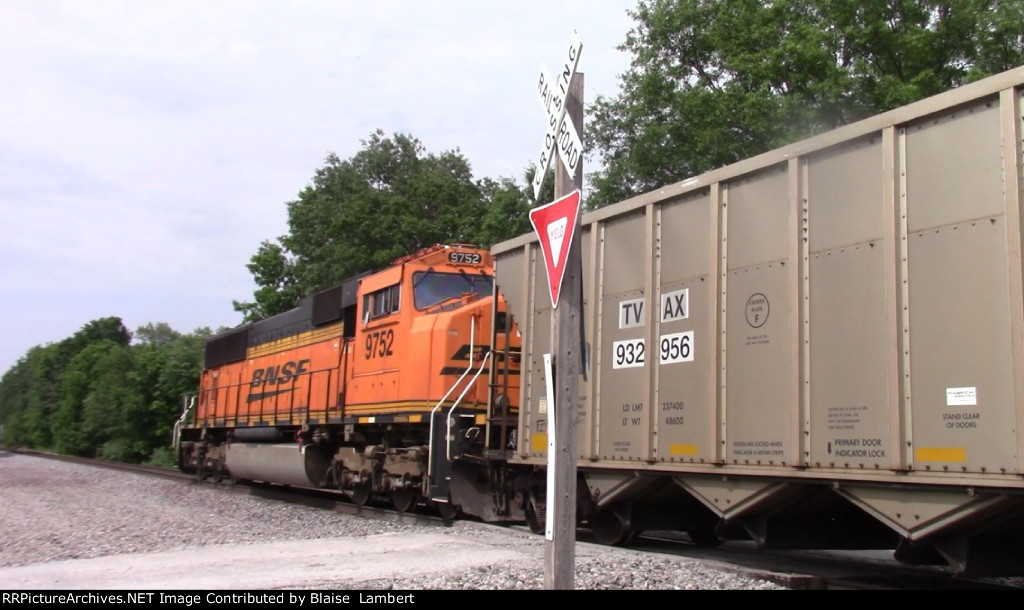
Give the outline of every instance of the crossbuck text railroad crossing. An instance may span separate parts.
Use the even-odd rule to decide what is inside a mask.
[[[539,198],[540,189],[552,158],[557,150],[559,156],[569,176],[575,176],[582,157],[583,147],[579,134],[570,116],[566,114],[565,108],[571,80],[576,71],[582,49],[582,42],[574,29],[571,34],[565,58],[554,79],[543,64],[538,78],[537,93],[548,119],[546,131],[539,156],[533,182],[535,199]]]

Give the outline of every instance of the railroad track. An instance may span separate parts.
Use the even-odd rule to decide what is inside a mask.
[[[716,547],[696,546],[686,536],[670,532],[649,532],[638,537],[629,547],[632,551],[697,560],[724,569],[755,576],[795,590],[909,589],[960,590],[1019,590],[1024,586],[1012,579],[970,579],[957,577],[945,569],[909,567],[898,563],[882,552],[809,552],[759,549],[746,542],[726,542]],[[307,489],[260,483],[202,480],[173,469],[67,456],[29,450],[5,449],[12,452],[126,472],[177,480],[185,484],[200,484],[218,488],[228,493],[241,493],[282,502],[382,520],[442,527],[451,523],[436,514],[424,512],[400,512],[388,507],[355,504],[337,492]],[[597,544],[588,530],[581,528],[576,535],[580,542]],[[501,528],[529,532],[525,526],[491,526]]]
[[[199,480],[196,476],[187,474],[175,469],[56,454],[32,450],[0,448],[4,451],[126,472],[177,480],[185,484],[198,484],[207,485],[221,489],[228,493],[237,493],[351,515],[369,517],[382,520],[413,524],[444,526],[451,524],[440,516],[419,512],[401,512],[388,508],[370,505],[357,505],[337,492],[293,487],[257,482],[240,483],[229,480],[217,481],[210,479]]]

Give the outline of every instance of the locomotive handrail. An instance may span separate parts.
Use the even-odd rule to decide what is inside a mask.
[[[197,395],[196,393],[192,393],[190,398],[186,395],[185,399],[188,401],[181,415],[174,425],[173,436],[173,446],[174,447],[176,454],[180,447],[180,430],[186,419],[195,406]]]
[[[467,392],[472,387],[483,371],[487,363],[488,359],[492,356],[492,352],[488,351],[485,355],[478,370],[471,380],[465,387],[460,395],[453,403],[446,418],[446,422],[450,420],[455,409]],[[451,436],[446,433],[446,457],[449,462],[452,461],[451,450]]]
[[[475,325],[470,322],[470,337],[469,362],[466,369],[433,408],[430,417],[430,426],[428,438],[432,441],[434,437],[435,416],[437,412],[442,406],[444,402],[452,393],[472,370],[473,363],[475,332]],[[428,477],[433,475],[434,451],[428,451]],[[458,400],[453,403],[452,409],[458,404]]]
[[[261,425],[275,425],[274,417],[278,415],[285,416],[291,421],[299,421],[304,415],[307,419],[313,412],[309,407],[314,396],[321,397],[324,392],[331,395],[335,377],[335,368],[325,367],[295,375],[293,381],[305,380],[309,384],[301,388],[305,397],[305,405],[295,403],[301,394],[291,394],[286,398],[280,398],[276,396],[258,397],[248,401],[249,405],[256,405],[246,413],[242,413],[243,401],[243,390],[252,385],[251,381],[245,380],[199,391],[204,397],[205,403],[219,404],[223,400],[225,412],[221,415],[204,414],[203,421],[221,417],[225,422],[237,423],[241,420],[263,422]],[[333,409],[341,409],[339,403],[324,401],[324,416]],[[324,387],[319,389],[313,387],[326,376],[326,380],[321,383]]]

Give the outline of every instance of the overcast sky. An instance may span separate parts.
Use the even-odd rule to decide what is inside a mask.
[[[578,69],[585,74],[585,104],[600,95],[616,96],[630,57],[616,50],[635,23],[625,12],[637,4],[624,0],[210,0],[206,1],[104,0],[0,0],[0,299],[0,375],[32,348],[68,338],[90,320],[117,315],[132,332],[144,324],[164,322],[180,332],[240,324],[231,300],[251,301],[254,285],[246,264],[262,242],[287,233],[285,202],[295,198],[330,152],[349,159],[375,129],[412,135],[432,154],[457,149],[470,161],[475,178],[521,177],[540,149],[546,119],[534,87],[542,65],[552,71],[562,60],[574,29],[584,45]]]

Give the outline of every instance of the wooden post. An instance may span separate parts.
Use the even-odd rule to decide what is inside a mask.
[[[553,486],[556,492],[553,497],[547,497],[546,502],[552,505],[552,537],[546,542],[545,563],[545,589],[574,589],[575,549],[576,540],[577,452],[576,428],[577,412],[582,403],[580,395],[580,381],[584,359],[581,337],[583,308],[582,301],[581,210],[577,218],[565,265],[565,273],[558,300],[559,305],[552,313],[551,352],[554,356],[555,411],[556,463]],[[582,141],[584,74],[577,72],[572,77],[566,101],[566,115],[571,118]],[[555,201],[583,187],[582,159],[578,164],[575,176],[569,176],[560,160],[551,160],[555,167]]]

